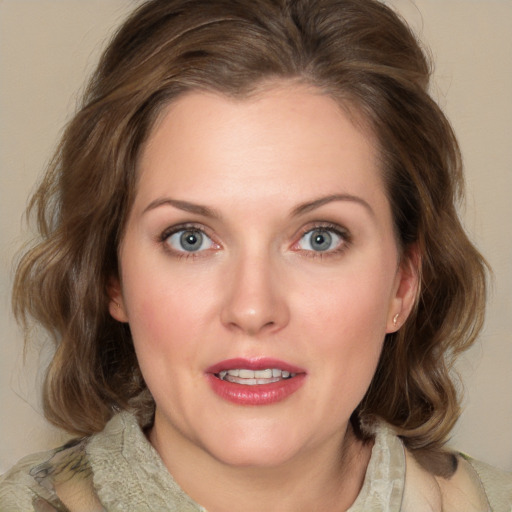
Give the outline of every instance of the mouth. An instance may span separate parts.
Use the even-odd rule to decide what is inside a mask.
[[[225,381],[238,384],[251,386],[268,384],[285,380],[295,377],[298,374],[277,368],[269,368],[262,370],[253,370],[244,368],[236,369],[223,370],[214,375],[218,378]]]
[[[306,374],[305,370],[289,364],[285,362],[267,358],[257,359],[233,359],[221,362],[207,369],[206,375],[214,392],[223,399],[238,405],[267,405],[282,401],[298,391],[305,381]]]

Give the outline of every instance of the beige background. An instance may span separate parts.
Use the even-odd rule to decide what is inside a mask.
[[[455,430],[452,445],[492,464],[512,471],[512,96],[512,0],[415,0],[395,0],[387,2],[400,10],[431,48],[436,62],[436,84],[432,92],[450,117],[459,136],[466,163],[468,190],[467,206],[464,214],[468,231],[494,268],[495,282],[485,329],[478,344],[462,360],[460,366],[466,385],[465,411]],[[27,352],[27,364],[23,366],[21,337],[10,312],[11,259],[27,235],[21,219],[24,205],[74,106],[85,77],[91,70],[111,28],[117,25],[136,2],[131,0],[0,0],[0,277],[0,437],[0,474],[24,454],[49,447],[60,441],[58,433],[48,427],[41,416],[37,388],[42,376],[37,365],[47,360],[49,351],[37,346]]]

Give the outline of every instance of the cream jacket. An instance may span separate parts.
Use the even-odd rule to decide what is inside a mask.
[[[103,432],[82,440],[73,442],[59,449],[25,458],[0,479],[0,512],[104,512],[147,512],[152,511],[207,512],[183,492],[166,469],[157,453],[146,439],[133,416],[127,413],[120,413],[109,422]],[[389,426],[382,424],[376,428],[375,442],[363,486],[349,512],[512,512],[512,475],[459,455],[457,472],[449,479],[435,477],[419,466]]]

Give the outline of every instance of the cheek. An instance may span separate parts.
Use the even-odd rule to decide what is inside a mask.
[[[171,399],[178,400],[183,385],[192,390],[197,383],[191,377],[197,374],[196,364],[198,347],[194,342],[195,337],[192,331],[195,327],[194,318],[190,312],[194,310],[193,306],[187,304],[187,298],[175,293],[169,293],[169,288],[162,286],[157,286],[140,295],[137,300],[131,303],[130,318],[130,327],[138,362],[143,376],[157,404],[162,404]]]
[[[130,284],[125,290],[130,327],[138,357],[140,362],[152,359],[155,365],[180,358],[181,362],[186,364],[186,360],[192,360],[198,348],[196,341],[204,337],[206,326],[214,315],[211,293],[204,293],[213,286],[205,282],[204,275],[200,277],[185,273],[174,272],[171,277],[163,278],[167,274],[162,271],[148,272],[139,272],[135,269],[128,269],[126,282]]]
[[[387,318],[392,285],[388,272],[374,271],[371,278],[362,273],[346,274],[336,279],[332,279],[321,288],[316,288],[314,293],[302,294],[299,332],[309,333],[304,345],[309,346],[309,358],[319,362],[324,368],[329,368],[331,382],[342,382],[346,392],[356,397],[356,404],[364,393],[372,378],[379,359],[386,332]]]
[[[299,316],[307,322],[314,321],[320,330],[324,330],[327,335],[330,331],[340,337],[351,334],[367,332],[370,339],[374,338],[373,334],[379,337],[385,333],[389,308],[393,292],[393,286],[392,273],[377,267],[371,271],[365,269],[355,272],[341,272],[321,281],[313,282],[297,296],[297,301],[301,303]],[[364,338],[359,342],[365,342]]]

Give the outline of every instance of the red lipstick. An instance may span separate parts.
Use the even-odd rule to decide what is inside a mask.
[[[305,381],[306,373],[304,369],[277,359],[265,358],[246,359],[241,357],[222,361],[213,365],[206,370],[206,376],[213,391],[223,399],[236,404],[249,406],[268,405],[282,401],[297,391]],[[267,379],[258,379],[256,384],[254,379],[246,379],[233,378],[239,382],[231,382],[221,377],[229,371],[238,370],[238,369],[256,372],[266,370],[281,370],[286,377],[279,377],[277,381],[263,382]],[[250,383],[239,383],[245,381]]]

